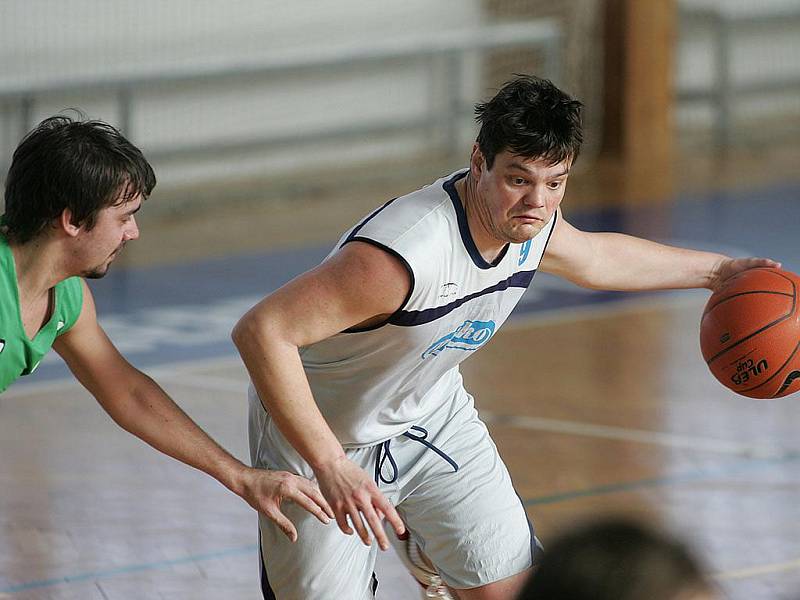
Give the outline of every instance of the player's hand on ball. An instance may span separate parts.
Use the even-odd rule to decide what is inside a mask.
[[[393,505],[388,501],[365,471],[345,457],[340,457],[315,471],[321,491],[332,507],[339,527],[345,534],[353,535],[352,524],[365,545],[371,545],[370,529],[382,550],[388,550],[389,542],[382,522],[385,517],[399,536],[405,532],[405,526]]]
[[[750,257],[751,258],[727,258],[719,261],[715,267],[710,277],[708,286],[707,287],[714,292],[718,291],[726,280],[737,273],[753,268],[761,267],[776,268],[780,268],[782,264],[770,259]]]
[[[281,510],[282,501],[290,501],[305,509],[323,523],[328,524],[334,517],[334,513],[315,483],[303,477],[287,472],[247,468],[243,475],[241,496],[251,506],[274,522],[292,542],[297,541],[297,529]]]

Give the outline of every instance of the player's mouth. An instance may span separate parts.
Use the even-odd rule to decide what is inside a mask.
[[[110,254],[109,259],[111,260],[115,259],[117,255],[121,252],[124,247],[125,244],[123,242],[116,250]]]
[[[532,215],[518,215],[511,218],[519,220],[526,223],[532,223],[543,222],[543,219]]]

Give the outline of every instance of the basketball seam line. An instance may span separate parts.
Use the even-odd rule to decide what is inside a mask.
[[[755,290],[757,291],[740,292],[732,295],[721,300],[712,306],[706,309],[706,310],[703,314],[703,319],[710,312],[722,304],[728,301],[744,295],[757,294],[764,294],[786,296],[794,299],[794,294],[783,292],[778,292],[762,290]]]
[[[788,313],[782,317],[756,331],[727,348],[719,352],[714,356],[706,361],[706,364],[710,366],[713,361],[745,341],[753,337],[787,319],[795,312],[797,300],[797,289],[793,281],[789,280],[795,293],[792,296],[792,305]]]
[[[794,312],[794,304],[789,313],[766,325],[754,332],[741,339],[734,344],[719,352],[711,358],[706,361],[707,365],[709,365],[721,356],[746,341],[768,329],[791,317],[792,312]]]
[[[789,295],[783,292],[773,292],[766,290],[757,290],[750,292],[743,292],[722,300],[713,306],[711,307],[707,307],[704,311],[701,320],[704,319],[707,313],[720,304],[739,295],[754,293],[761,293],[776,294]],[[789,282],[792,287],[793,292],[791,296],[794,300],[797,294],[797,288],[793,280],[782,273],[766,267],[757,267],[752,270],[759,270],[770,271]]]

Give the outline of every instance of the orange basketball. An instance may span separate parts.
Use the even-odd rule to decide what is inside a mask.
[[[800,290],[800,277],[788,271],[770,268],[756,268],[741,272],[727,280],[722,288],[711,296],[704,310],[701,322],[700,343],[703,356],[711,372],[722,384],[741,395],[760,399],[777,398],[800,390]]]

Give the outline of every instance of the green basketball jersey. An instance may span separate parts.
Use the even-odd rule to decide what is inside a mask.
[[[81,279],[77,277],[68,278],[55,286],[55,305],[50,319],[31,341],[27,336],[23,327],[20,310],[18,286],[15,263],[12,252],[4,236],[0,233],[0,392],[4,391],[8,386],[20,376],[27,375],[34,371],[43,357],[51,348],[57,336],[67,332],[77,320],[81,312],[83,299]]]

